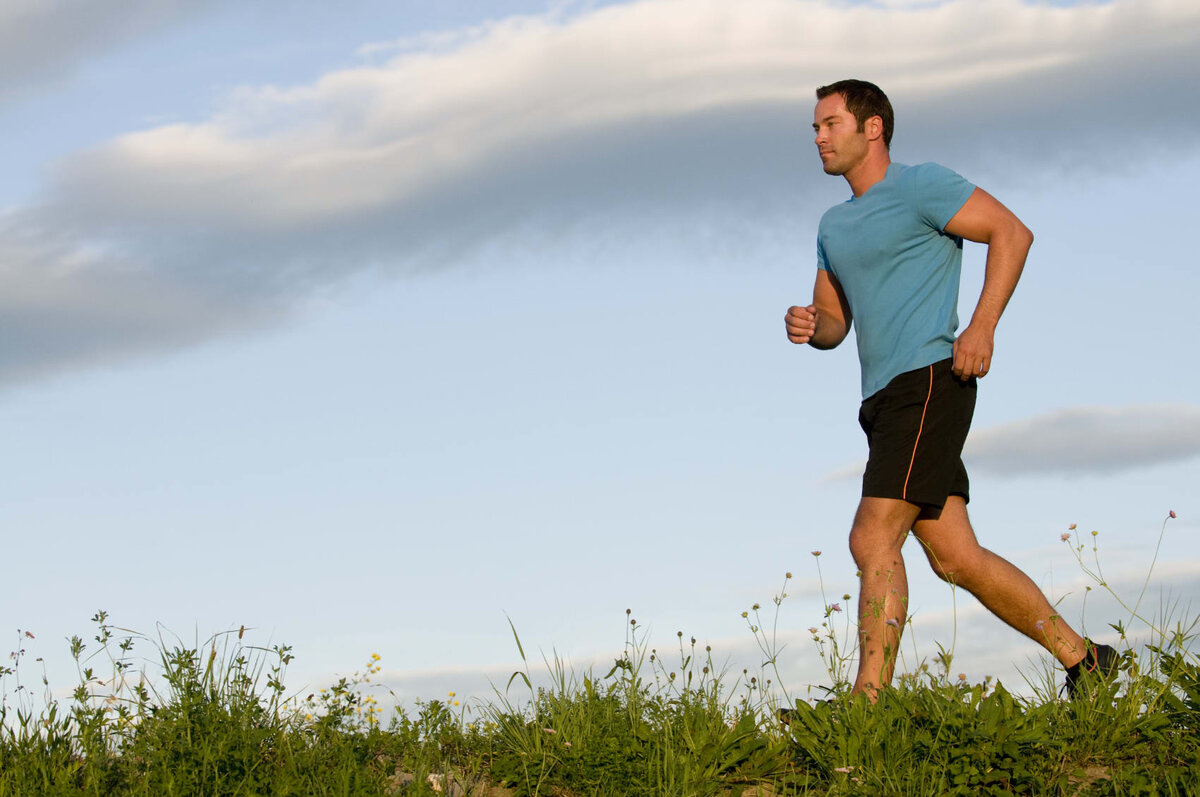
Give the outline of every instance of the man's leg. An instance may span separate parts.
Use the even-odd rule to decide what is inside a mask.
[[[901,631],[905,623],[908,594],[906,573],[901,548],[918,515],[919,507],[901,500],[884,498],[864,497],[860,502],[850,534],[850,549],[860,573],[858,618],[859,624],[859,665],[853,692],[866,692],[873,700],[877,687],[890,683],[899,646]]]
[[[951,494],[938,518],[922,516],[913,523],[913,533],[922,543],[930,564],[939,577],[968,591],[1001,620],[1042,645],[1067,668],[1085,658],[1086,642],[1060,617],[1034,582],[1013,564],[979,545],[968,518],[965,502],[961,496]]]

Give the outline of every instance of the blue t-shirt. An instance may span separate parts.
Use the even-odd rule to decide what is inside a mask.
[[[898,374],[950,358],[958,324],[957,309],[963,240],[943,230],[976,188],[954,171],[933,163],[910,166],[891,163],[884,178],[860,196],[830,208],[821,219],[818,234],[818,267],[831,273],[842,287],[852,312],[862,373],[862,394],[865,399],[881,389]]]

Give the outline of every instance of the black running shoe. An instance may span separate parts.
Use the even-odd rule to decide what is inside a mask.
[[[1110,680],[1117,673],[1120,656],[1117,651],[1109,646],[1085,640],[1087,647],[1086,655],[1082,660],[1066,669],[1066,687],[1069,697],[1073,699],[1085,696],[1091,692],[1097,682]]]

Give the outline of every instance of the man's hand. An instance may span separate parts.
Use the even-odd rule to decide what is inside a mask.
[[[817,349],[830,349],[839,345],[847,335],[851,322],[850,310],[840,286],[827,270],[817,269],[812,305],[806,306],[791,306],[784,317],[788,339],[795,344],[808,344]]]
[[[990,369],[994,344],[994,336],[992,330],[970,323],[953,343],[953,365],[952,370],[955,376],[963,380],[973,377],[983,378]]]
[[[785,316],[785,325],[788,339],[795,344],[805,344],[810,342],[816,331],[818,313],[814,304],[806,307],[793,306],[789,308]]]

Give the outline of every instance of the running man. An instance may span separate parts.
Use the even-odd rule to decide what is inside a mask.
[[[894,116],[889,100],[875,84],[846,79],[818,89],[813,129],[825,173],[845,177],[854,196],[824,213],[819,226],[816,281],[811,305],[789,307],[785,319],[788,340],[823,350],[837,347],[855,325],[864,399],[858,417],[870,445],[861,498],[850,532],[849,547],[860,572],[858,672],[853,689],[874,699],[878,688],[891,683],[909,594],[901,549],[910,531],[919,540],[935,574],[969,592],[1002,621],[1044,646],[1067,670],[1068,689],[1074,696],[1084,673],[1112,674],[1118,661],[1115,649],[1085,640],[1058,615],[1034,582],[1014,565],[979,545],[968,518],[969,482],[960,454],[973,416],[977,380],[991,372],[995,328],[1019,280],[1034,235],[1001,202],[952,171],[932,162],[911,167],[890,161]],[[969,324],[958,334],[957,308],[963,239],[987,245],[984,286]]]

